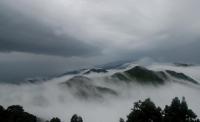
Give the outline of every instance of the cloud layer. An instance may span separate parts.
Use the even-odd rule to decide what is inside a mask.
[[[47,70],[46,72],[50,72],[48,66],[60,67],[62,71],[68,67],[73,68],[77,68],[77,66],[88,66],[92,64],[100,64],[111,61],[126,59],[137,59],[145,57],[152,57],[157,60],[172,61],[170,62],[179,61],[200,63],[200,59],[197,52],[200,52],[199,36],[200,28],[200,14],[198,14],[199,10],[200,1],[196,0],[122,0],[100,0],[102,1],[94,0],[17,0],[17,4],[15,0],[0,0],[0,51],[2,55],[6,55],[6,61],[12,57],[18,60],[21,55],[23,55],[23,59],[29,59],[29,61],[22,61],[15,63],[11,60],[6,63],[1,61],[0,64],[9,67],[11,61],[13,66],[23,66],[23,62],[25,62],[33,67],[28,70],[32,70],[37,65],[46,64]],[[52,56],[53,63],[49,63],[48,55]],[[55,62],[59,56],[64,57]],[[61,67],[66,61],[66,66]],[[72,61],[76,63],[68,63]],[[6,52],[11,52],[11,54]]]
[[[4,15],[8,16],[3,18],[3,22],[1,18],[1,25],[4,21],[4,25],[1,30],[1,38],[4,37],[1,42],[1,50],[11,50],[32,52],[49,54],[72,55],[81,55],[85,53],[93,52],[87,44],[99,46],[104,53],[139,51],[163,48],[167,48],[171,46],[184,45],[193,41],[198,41],[199,37],[200,26],[199,22],[200,16],[198,13],[200,2],[195,0],[155,0],[151,1],[145,0],[140,1],[136,0],[131,1],[129,0],[122,1],[118,0],[95,1],[89,0],[59,0],[55,1],[43,0],[42,1],[36,0],[19,0],[17,5],[14,0],[4,0],[0,3],[7,9],[1,11],[1,16]],[[11,8],[17,13],[9,13]],[[42,47],[37,50],[33,47]],[[65,51],[64,47],[70,50],[69,51]],[[75,47],[74,51],[69,47]],[[12,33],[12,37],[8,36]],[[16,47],[17,49],[12,49]]]
[[[1,17],[0,22],[1,26],[0,31],[0,51],[5,52],[12,52],[14,51],[19,52],[23,52],[39,54],[55,55],[68,57],[69,56],[83,56],[92,55],[98,53],[99,50],[93,46],[89,44],[83,42],[73,37],[69,36],[66,34],[64,35],[60,34],[60,35],[55,32],[54,28],[45,24],[43,24],[38,20],[33,17],[35,16],[26,16],[21,13],[17,12],[14,10],[6,8],[3,6],[4,7],[0,7],[0,15]]]

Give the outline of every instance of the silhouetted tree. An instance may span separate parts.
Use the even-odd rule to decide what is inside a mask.
[[[0,115],[3,111],[4,113],[4,109],[5,110],[3,106],[0,105]]]
[[[134,102],[134,107],[131,112],[127,117],[127,121],[125,122],[200,122],[195,113],[190,109],[189,109],[186,101],[184,97],[183,97],[181,102],[178,97],[175,97],[172,101],[170,106],[168,106],[166,105],[165,109],[162,111],[160,107],[156,107],[154,103],[149,99],[147,99],[144,101],[139,101],[135,103]],[[121,122],[121,120],[119,121]]]
[[[178,97],[175,97],[172,101],[170,106],[166,106],[164,110],[164,116],[163,121],[166,122],[199,122],[199,120],[197,118],[196,114],[190,109],[188,109],[188,106],[186,102],[184,97],[183,97],[181,102]]]
[[[20,112],[18,113],[23,112],[24,112],[24,110],[22,106],[18,105],[11,105],[13,106],[9,106],[7,109],[8,112]]]
[[[139,101],[135,103],[134,102],[134,107],[131,112],[127,117],[127,121],[125,122],[161,122],[162,120],[161,108],[160,107],[156,107],[154,103],[149,99],[146,99],[146,100],[142,102],[143,101]]]
[[[33,115],[30,114],[26,112],[25,113],[22,107],[18,105],[11,105],[13,106],[9,106],[6,110],[1,106],[0,107],[0,122],[36,122],[37,120],[37,118]]]
[[[83,121],[82,117],[81,117],[76,114],[74,114],[71,119],[71,122],[83,122]]]
[[[52,122],[61,122],[61,120],[60,119],[56,117],[57,118],[53,118],[49,121]]]
[[[119,122],[125,122],[123,118],[120,118]]]
[[[3,114],[5,110],[3,106],[0,105],[0,122],[3,122],[4,118],[4,114]]]
[[[183,97],[181,101],[180,101],[178,97],[175,97],[172,101],[170,105],[166,105],[164,110],[163,110],[159,107],[156,106],[149,98],[143,101],[139,101],[135,103],[133,108],[131,112],[127,117],[127,118],[126,122],[200,122],[200,120],[198,119],[196,114],[190,109],[189,109],[186,101],[184,97]],[[6,109],[4,109],[4,107],[0,105],[0,122],[43,122],[44,120],[37,119],[37,117],[24,111],[23,107],[18,105],[14,105],[10,106]],[[83,121],[82,117],[77,115],[78,114],[74,114],[71,119],[71,122],[83,122]],[[45,121],[48,122],[60,122],[62,121],[58,118],[53,118],[49,121]],[[120,118],[119,122],[125,122],[124,119]]]

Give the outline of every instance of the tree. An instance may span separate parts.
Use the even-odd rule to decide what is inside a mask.
[[[3,122],[4,120],[4,111],[5,111],[4,107],[0,105],[0,122]]]
[[[24,110],[22,106],[18,105],[11,105],[13,106],[9,106],[7,109],[8,112],[16,112],[17,113],[24,112]]]
[[[71,122],[83,122],[83,121],[82,117],[81,117],[76,114],[74,114],[71,119]]]
[[[119,122],[125,122],[123,118],[120,118]]]
[[[52,122],[60,122],[62,121],[58,118],[56,117],[54,118],[53,118],[49,121]]]
[[[23,107],[18,105],[13,105],[11,106],[10,106],[6,109],[4,109],[1,105],[0,108],[0,122],[35,122],[37,121],[37,117],[24,111]]]
[[[149,99],[147,99],[142,102],[143,101],[139,101],[135,103],[134,102],[134,107],[131,112],[127,117],[127,121],[125,122],[161,122],[162,120],[162,111],[160,107],[156,107],[154,103]]]
[[[4,107],[0,105],[0,114],[4,112],[5,111]]]
[[[166,106],[164,110],[164,114],[163,121],[166,122],[199,122],[199,119],[197,119],[197,115],[190,109],[188,109],[188,106],[186,102],[184,97],[183,97],[181,102],[178,97],[175,97],[172,101],[170,106]]]
[[[198,119],[196,114],[190,109],[189,109],[186,101],[184,97],[183,97],[181,101],[180,101],[178,97],[175,97],[172,101],[170,106],[166,105],[164,110],[160,110],[162,109],[160,107],[156,107],[154,103],[149,99],[144,100],[143,102],[141,101],[134,103],[134,107],[131,112],[127,117],[127,121],[125,122],[200,122],[200,120]],[[123,120],[120,119],[120,122],[124,121]]]

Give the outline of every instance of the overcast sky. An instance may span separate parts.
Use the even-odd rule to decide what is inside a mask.
[[[69,70],[91,66],[124,59],[139,59],[147,57],[152,58],[157,61],[186,62],[200,63],[200,57],[198,53],[200,52],[200,16],[199,12],[200,0],[16,0],[1,0],[0,5],[0,80],[10,80],[22,79],[27,77],[51,75]]]

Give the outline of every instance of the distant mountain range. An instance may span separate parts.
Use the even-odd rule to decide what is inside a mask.
[[[120,84],[125,84],[128,86],[132,84],[149,85],[157,86],[164,85],[167,83],[179,83],[187,85],[199,85],[199,82],[194,79],[190,76],[187,75],[182,72],[179,72],[167,69],[161,70],[153,70],[146,68],[148,67],[140,66],[133,62],[120,62],[118,63],[108,64],[88,69],[83,69],[71,71],[62,74],[52,78],[42,78],[30,79],[26,81],[29,83],[39,83],[51,81],[52,79],[56,79],[64,77],[70,77],[58,84],[63,87],[62,88],[67,90],[71,93],[78,98],[85,99],[91,99],[89,98],[96,99],[102,99],[105,95],[108,96],[115,96],[113,97],[120,95],[120,93],[114,88],[109,86],[120,86]],[[171,65],[174,67],[187,67],[194,66],[194,65],[178,63],[175,63]]]
[[[143,85],[151,85],[156,86],[163,85],[167,83],[175,82],[176,83],[187,84],[199,85],[199,82],[184,73],[166,69],[166,70],[157,71],[151,70],[145,67],[136,65],[136,64],[126,62],[125,64],[116,65],[111,69],[110,67],[108,68],[103,67],[99,68],[84,69],[73,71],[68,72],[61,75],[56,78],[70,76],[71,78],[59,84],[64,88],[67,89],[71,93],[78,98],[90,99],[91,98],[95,98],[97,99],[102,98],[106,95],[115,96],[121,95],[117,91],[111,87],[107,87],[110,86],[119,85],[120,87],[120,84],[127,84],[127,86],[135,83]],[[94,81],[98,80],[96,79],[101,79],[97,81],[100,82],[108,84],[106,85],[100,85]],[[186,63],[181,65],[178,65],[178,67],[186,67]],[[177,63],[172,65],[177,66]],[[108,65],[105,66],[108,67]]]

